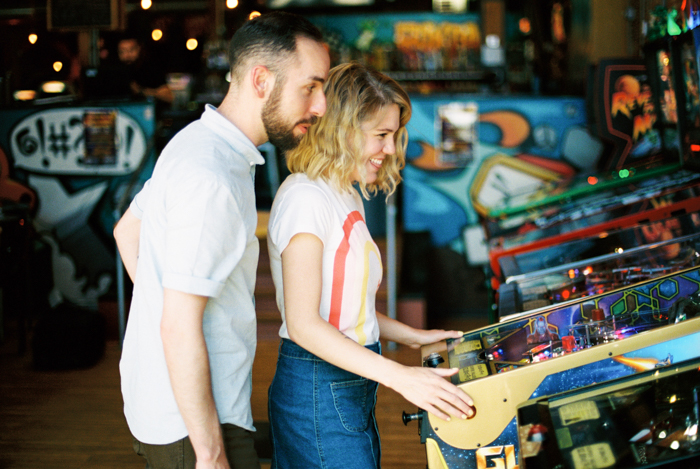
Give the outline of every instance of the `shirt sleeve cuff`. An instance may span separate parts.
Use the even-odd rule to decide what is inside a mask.
[[[193,277],[171,273],[165,273],[163,277],[163,287],[196,295],[211,297],[217,297],[221,292],[224,286],[223,283],[207,279]]]
[[[134,216],[135,216],[140,219],[144,218],[143,217],[143,211],[138,204],[137,200],[135,197],[131,202],[129,207]]]

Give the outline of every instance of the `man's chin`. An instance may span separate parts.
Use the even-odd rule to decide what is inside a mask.
[[[284,152],[289,151],[294,149],[298,146],[303,136],[299,136],[287,137],[279,139],[275,139],[271,138],[270,143],[274,145],[279,151]]]

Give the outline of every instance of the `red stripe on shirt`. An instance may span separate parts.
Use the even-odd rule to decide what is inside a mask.
[[[350,212],[343,225],[344,236],[336,253],[334,262],[332,287],[330,308],[329,323],[340,330],[340,319],[342,304],[344,283],[345,279],[345,269],[346,261],[350,246],[349,238],[355,223],[359,221],[363,221],[361,214],[357,211]]]

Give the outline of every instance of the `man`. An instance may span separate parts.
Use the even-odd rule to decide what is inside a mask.
[[[126,76],[123,78],[127,81],[131,94],[136,97],[152,97],[164,103],[172,103],[174,96],[166,81],[165,74],[143,55],[141,45],[136,37],[128,35],[120,39],[117,45],[117,52],[119,60],[122,65],[122,70]]]
[[[255,232],[257,221],[252,174],[256,165],[265,162],[256,147],[269,141],[281,150],[293,148],[317,117],[325,114],[326,102],[322,87],[331,64],[319,30],[302,17],[275,11],[245,23],[233,37],[230,44],[231,86],[219,108],[208,106],[201,118],[174,136],[161,155],[152,176],[115,228],[115,237],[127,271],[135,284],[120,366],[126,418],[135,440],[135,449],[148,460],[149,468],[165,467],[171,459],[185,458],[185,467],[196,468],[259,468],[250,431],[254,430],[250,405],[252,364],[256,345],[256,320],[253,299],[259,248]]]

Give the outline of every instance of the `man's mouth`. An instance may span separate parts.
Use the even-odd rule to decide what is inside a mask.
[[[310,126],[316,123],[318,119],[318,117],[316,116],[312,116],[311,118],[298,121],[295,127],[298,127],[302,133],[303,134],[307,133]]]

